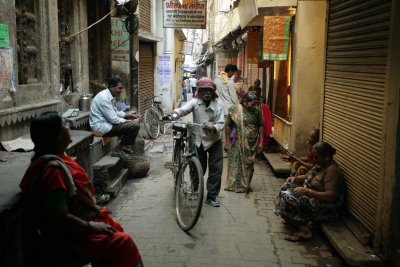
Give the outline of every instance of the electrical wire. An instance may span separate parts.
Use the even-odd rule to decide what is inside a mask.
[[[102,21],[110,15],[116,8],[115,6],[111,11],[102,18],[99,20],[91,24],[91,25],[84,29],[80,31],[66,37],[63,38],[70,38],[72,37],[88,30],[95,25]]]

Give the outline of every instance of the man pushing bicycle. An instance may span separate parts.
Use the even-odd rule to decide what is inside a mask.
[[[220,203],[216,199],[220,191],[221,185],[221,179],[223,167],[223,152],[221,138],[221,132],[224,127],[224,116],[223,105],[217,98],[216,87],[213,81],[207,77],[202,77],[197,83],[197,91],[195,96],[187,103],[183,107],[175,109],[171,114],[176,114],[175,119],[186,115],[192,112],[193,114],[193,122],[204,126],[200,127],[194,127],[193,129],[198,157],[202,165],[203,173],[205,173],[207,169],[207,163],[209,169],[207,183],[207,194],[206,203],[213,207],[219,207]]]

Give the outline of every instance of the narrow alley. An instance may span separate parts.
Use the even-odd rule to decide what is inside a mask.
[[[164,168],[164,163],[171,158],[172,147],[171,128],[166,134],[161,136],[151,144],[146,151],[151,163],[151,168],[147,178],[129,180],[119,195],[107,205],[113,213],[113,217],[120,221],[126,231],[132,235],[137,244],[142,255],[145,266],[255,266],[281,266],[288,267],[323,266],[328,267],[345,266],[339,257],[333,256],[327,242],[317,233],[312,241],[301,243],[292,243],[284,240],[284,235],[291,232],[274,213],[274,198],[284,179],[276,178],[264,158],[259,157],[256,162],[253,183],[254,192],[248,195],[229,192],[221,190],[219,198],[222,204],[220,208],[214,208],[207,205],[203,205],[201,216],[195,227],[187,234],[181,230],[175,220],[174,190],[171,171]],[[223,188],[227,163],[224,161]]]

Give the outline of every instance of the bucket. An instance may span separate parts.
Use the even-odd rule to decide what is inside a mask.
[[[82,111],[90,111],[92,98],[92,95],[82,95],[79,100],[79,110]]]

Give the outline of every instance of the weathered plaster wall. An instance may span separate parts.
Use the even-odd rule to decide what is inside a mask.
[[[1,0],[0,3],[0,24],[7,24],[9,29],[10,47],[12,48],[13,56],[13,61],[14,71],[15,73],[17,65],[16,44],[16,21],[15,14],[14,9],[15,11],[14,1]],[[9,93],[11,92],[0,90],[0,110],[13,107],[15,103],[15,95]]]
[[[60,104],[58,93],[59,87],[59,67],[58,36],[57,1],[51,1],[38,1],[38,8],[40,16],[39,24],[40,28],[40,37],[41,42],[39,47],[41,56],[40,61],[36,63],[41,65],[41,75],[38,83],[19,85],[18,80],[17,40],[16,17],[14,1],[0,1],[0,23],[4,23],[9,25],[10,37],[10,45],[13,50],[14,56],[14,75],[16,82],[16,92],[13,94],[6,93],[0,95],[0,140],[9,140],[14,139],[21,135],[28,133],[30,120],[36,115],[49,110],[59,110]]]
[[[326,16],[326,0],[319,1],[299,1],[296,16],[293,49],[293,66],[292,97],[292,122],[291,137],[290,148],[294,150],[296,154],[301,155],[305,154],[307,148],[305,143],[310,131],[314,127],[319,127],[321,115],[321,99],[324,83],[325,46]]]
[[[209,26],[214,28],[210,30],[211,36],[211,41],[215,44],[237,27],[240,23],[239,14],[237,7],[231,11],[227,13],[222,13],[215,9],[211,11],[212,15],[209,20],[210,20],[211,24],[209,24]],[[216,3],[214,3],[214,7],[217,7]]]

